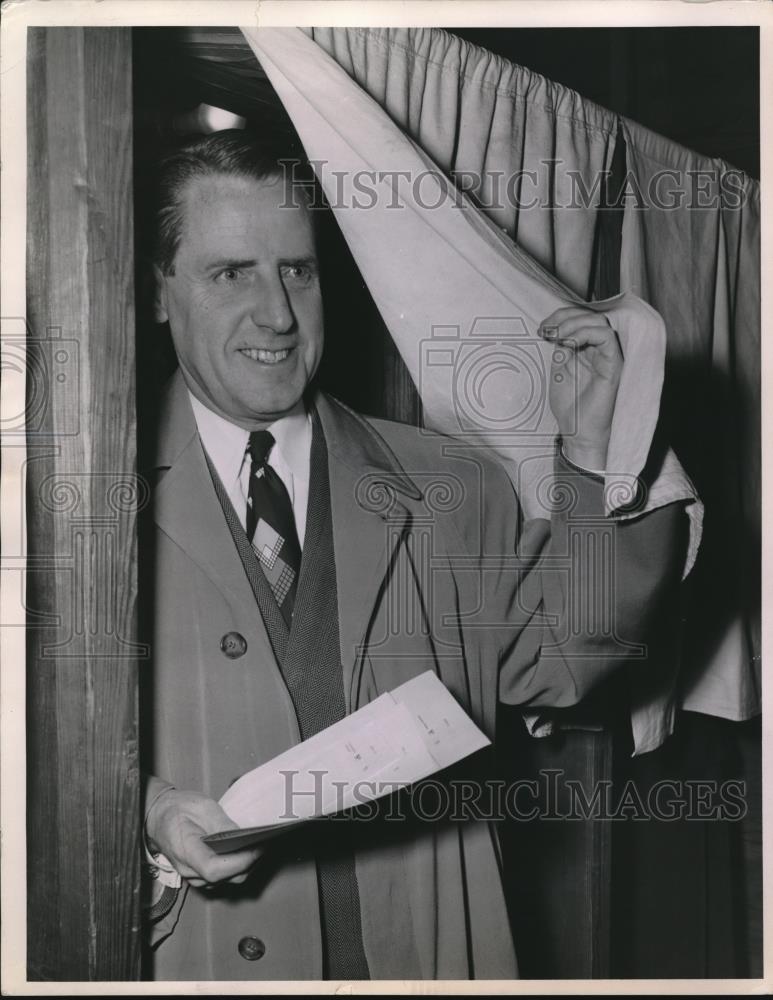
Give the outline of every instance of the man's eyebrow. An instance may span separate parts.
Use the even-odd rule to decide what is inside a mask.
[[[279,263],[283,266],[305,266],[314,269],[318,268],[318,260],[316,256],[312,254],[298,257],[290,257],[281,259]]]
[[[254,267],[259,263],[255,258],[248,259],[222,258],[207,262],[204,269],[208,273],[230,268],[237,269]],[[314,254],[297,257],[282,258],[278,263],[282,266],[305,266],[315,270],[319,266],[317,257]]]
[[[208,262],[204,267],[207,272],[230,268],[246,268],[255,266],[258,262],[254,259],[245,259],[223,258]]]

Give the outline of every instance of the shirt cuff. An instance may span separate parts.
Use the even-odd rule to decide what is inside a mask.
[[[142,825],[142,840],[144,855],[143,869],[150,885],[145,906],[146,913],[152,921],[166,914],[173,904],[182,883],[182,878],[164,855],[152,849],[148,839],[146,825],[147,816],[155,803],[165,792],[175,787],[165,782],[158,782],[150,792],[151,798],[145,809],[145,818]]]
[[[559,455],[563,462],[572,469],[586,475],[592,476],[594,478],[603,481],[606,474],[606,470],[591,469],[577,464],[571,461],[566,454],[562,439],[558,437],[557,445]]]
[[[169,914],[175,906],[182,887],[182,879],[163,855],[152,850],[148,842],[146,831],[143,823],[142,838],[145,859],[142,866],[144,876],[143,880],[142,907],[145,917],[149,923],[154,924]]]

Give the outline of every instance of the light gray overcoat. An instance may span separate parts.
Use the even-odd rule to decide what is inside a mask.
[[[560,467],[574,501],[548,521],[531,522],[522,532],[513,487],[499,466],[451,440],[398,424],[362,418],[322,393],[314,398],[328,448],[344,689],[349,712],[429,668],[437,674],[482,729],[493,739],[498,699],[532,708],[570,706],[623,661],[625,650],[602,629],[576,636],[568,626],[568,528],[584,546],[597,546],[610,525],[603,523],[600,484]],[[184,383],[176,374],[163,403],[154,500],[154,619],[151,660],[145,677],[146,769],[179,789],[198,790],[218,799],[235,778],[287,749],[300,739],[293,707],[249,584],[211,482]],[[518,970],[505,906],[496,829],[485,821],[421,823],[409,836],[356,854],[364,943],[372,978],[513,978]],[[320,979],[322,960],[316,875],[312,861],[291,859],[275,865],[267,856],[246,885],[215,894],[189,889],[173,932],[155,950],[153,978],[189,980]],[[680,566],[677,539],[683,519],[677,507],[667,508],[616,527],[617,635],[640,639]],[[257,962],[242,959],[237,944],[246,935],[260,938],[266,952]],[[245,655],[230,659],[221,648],[221,639],[236,632],[247,642]],[[150,796],[161,786],[151,778]]]

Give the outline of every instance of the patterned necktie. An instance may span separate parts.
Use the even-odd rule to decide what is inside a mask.
[[[282,480],[266,460],[275,442],[270,432],[263,430],[250,433],[248,450],[251,460],[246,522],[246,532],[288,627],[291,623],[301,559],[301,549],[298,539],[291,501]]]

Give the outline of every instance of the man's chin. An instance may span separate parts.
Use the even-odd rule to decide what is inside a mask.
[[[302,392],[284,397],[271,399],[262,398],[246,401],[240,412],[240,422],[265,426],[278,420],[294,411],[301,403],[303,396]]]

